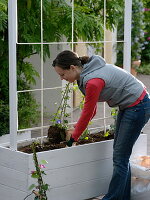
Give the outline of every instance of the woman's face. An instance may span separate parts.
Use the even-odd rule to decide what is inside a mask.
[[[65,70],[57,66],[55,67],[54,68],[57,74],[60,76],[61,80],[65,80],[71,83],[75,82],[74,81],[79,79],[80,78],[80,74],[79,69],[77,66],[71,65],[70,68],[71,69]]]

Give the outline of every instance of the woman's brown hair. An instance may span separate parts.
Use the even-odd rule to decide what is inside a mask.
[[[74,52],[67,50],[66,50],[62,52],[57,55],[57,56],[53,62],[52,66],[54,67],[57,66],[65,70],[71,69],[70,68],[71,64],[72,65],[81,67],[88,62],[89,58],[88,56],[78,57],[78,55]]]

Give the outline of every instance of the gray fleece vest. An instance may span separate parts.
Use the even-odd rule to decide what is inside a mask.
[[[105,82],[105,86],[100,94],[99,99],[100,103],[106,101],[110,107],[114,107],[119,106],[120,110],[121,110],[127,107],[133,103],[139,98],[143,91],[144,87],[143,83],[126,71],[118,67],[111,64],[107,64],[103,58],[99,56],[95,55],[95,56],[90,57],[89,62],[84,65],[82,71],[80,75],[80,79],[81,80],[77,81],[79,88],[84,95],[86,95],[85,92],[85,87],[88,80],[95,78],[99,78],[104,80]]]

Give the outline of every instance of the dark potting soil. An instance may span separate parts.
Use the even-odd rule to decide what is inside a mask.
[[[37,144],[36,147],[36,152],[40,152],[45,151],[57,149],[64,148],[66,147],[66,141],[64,141],[65,135],[65,130],[63,129],[59,130],[61,129],[58,127],[54,127],[50,126],[48,132],[48,141],[43,143],[41,146],[41,144]],[[101,141],[109,140],[114,138],[114,132],[112,131],[111,130],[108,136],[104,136],[104,131],[102,131],[98,133],[94,133],[86,135],[86,138],[82,139],[79,139],[77,143],[76,141],[76,145],[81,145],[85,144],[98,142]],[[31,145],[29,145],[27,146],[18,148],[19,151],[27,153],[33,153],[32,150]]]
[[[53,143],[59,143],[63,141],[65,141],[66,133],[65,135],[66,130],[63,128],[56,126],[50,126],[48,130],[48,135],[49,141],[51,141]]]

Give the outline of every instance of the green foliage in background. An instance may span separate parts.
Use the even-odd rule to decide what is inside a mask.
[[[75,42],[77,38],[76,36],[77,34],[78,38],[84,41],[103,41],[104,39],[104,13],[105,11],[106,17],[105,25],[107,29],[112,30],[117,26],[119,19],[121,16],[123,11],[123,7],[124,3],[120,0],[116,1],[110,0],[106,2],[106,10],[104,11],[104,0],[75,0],[75,17],[79,12],[81,16],[79,21],[78,22],[78,17],[75,18],[75,27],[74,36]],[[100,52],[103,53],[103,43],[99,43],[95,44],[89,44],[95,48],[96,52]],[[86,19],[85,16],[89,16]]]
[[[136,69],[139,74],[141,74],[150,75],[150,64],[142,64],[141,66]]]
[[[150,61],[150,1],[148,0],[143,0],[144,10],[144,22],[145,26],[144,31],[144,41],[142,47],[142,52],[141,57],[142,65],[143,63],[145,67],[146,63],[148,65],[147,68],[148,68]]]
[[[98,22],[102,23],[101,24],[102,27],[104,23],[104,0],[75,0],[75,9],[79,9],[84,13],[93,16],[97,17]],[[115,28],[118,23],[118,19],[121,17],[123,10],[124,2],[121,0],[116,1],[110,0],[106,2],[106,28],[111,30]],[[98,29],[95,31],[99,32]],[[102,31],[104,31],[103,29]]]
[[[79,38],[84,41],[88,41],[101,40],[103,35],[103,25],[104,21],[103,16],[104,8],[104,4],[103,0],[74,0],[74,41],[78,41]],[[57,0],[53,0],[49,1],[47,0],[43,0],[43,29],[44,33],[43,36],[45,42],[54,42],[62,41],[63,35],[68,41],[72,41],[72,12],[71,1]],[[40,30],[41,26],[40,21],[41,14],[40,9],[40,1],[36,0],[18,0],[19,28],[19,42],[40,42]],[[108,29],[112,29],[116,26],[118,22],[118,18],[122,15],[123,5],[123,1],[119,0],[115,2],[111,0],[107,2],[106,13],[107,13],[106,18],[106,26]],[[48,46],[47,48],[47,54],[48,52]]]
[[[9,102],[8,95],[8,38],[7,31],[8,33],[7,26],[7,1],[5,0],[0,0],[0,48],[0,71],[1,69],[0,78],[0,136],[8,133],[9,119],[9,111],[8,100]]]
[[[142,0],[133,0],[132,11],[132,21],[131,44],[131,55],[132,61],[141,59],[142,44],[144,40],[144,22],[143,7],[144,9]]]
[[[72,41],[72,14],[71,1],[57,0],[43,0],[43,38],[44,42],[60,42],[64,37],[68,41]],[[74,41],[78,41],[80,39],[84,41],[94,41],[103,40],[103,19],[104,7],[103,0],[88,0],[82,1],[75,0],[74,21]],[[9,90],[8,57],[8,10],[7,6],[8,0],[0,0],[0,65],[1,69],[0,78],[0,96],[1,102],[0,115],[5,123],[0,122],[0,135],[4,134],[9,132],[9,111],[8,107],[9,99]],[[41,1],[37,0],[17,0],[18,10],[18,42],[22,42],[26,43],[33,42],[41,42]],[[41,45],[36,44],[32,45],[17,45],[17,80],[18,90],[30,89],[32,85],[36,84],[35,78],[39,76],[34,67],[31,63],[27,61],[33,54],[41,54]],[[37,122],[38,116],[38,105],[32,93],[19,94],[18,101],[19,128],[26,128]],[[116,26],[118,19],[122,14],[122,1],[111,1],[107,1],[106,14],[107,12],[106,27],[112,29]],[[44,62],[50,55],[50,50],[48,45],[44,45]]]
[[[7,134],[8,133],[8,129],[9,117],[8,119],[9,113],[9,108],[8,104],[4,104],[6,103],[2,100],[0,100],[0,129],[3,131],[0,131],[0,136],[4,134]]]

